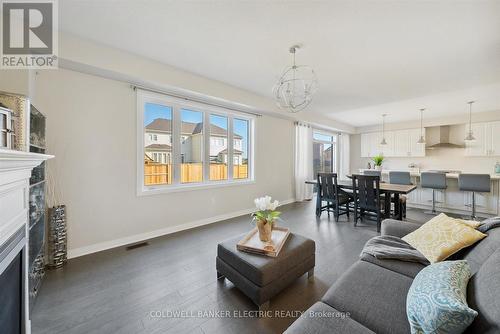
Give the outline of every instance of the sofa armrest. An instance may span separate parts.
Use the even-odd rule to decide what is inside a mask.
[[[412,232],[421,226],[422,224],[404,221],[395,220],[391,219],[385,219],[381,225],[381,235],[388,235],[398,237],[402,237]]]
[[[283,333],[286,334],[343,334],[347,333],[352,334],[375,334],[375,333],[354,320],[348,314],[348,312],[341,312],[322,302],[316,302]]]

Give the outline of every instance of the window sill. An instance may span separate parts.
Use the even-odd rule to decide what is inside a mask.
[[[215,181],[208,183],[204,183],[173,185],[162,185],[156,186],[142,187],[142,189],[138,189],[137,196],[147,196],[159,194],[180,192],[200,190],[217,188],[230,187],[234,186],[255,184],[257,182],[253,179],[249,179],[245,180],[220,181],[220,182]]]

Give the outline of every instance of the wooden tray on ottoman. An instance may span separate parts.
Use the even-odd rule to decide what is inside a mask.
[[[271,257],[277,257],[290,234],[289,228],[279,227],[273,227],[272,234],[272,242],[262,242],[259,237],[258,229],[256,227],[246,235],[242,240],[238,242],[236,247],[238,250],[252,253],[259,254]]]

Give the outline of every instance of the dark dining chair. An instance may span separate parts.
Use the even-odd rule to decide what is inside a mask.
[[[320,203],[326,202],[326,206],[320,205],[320,209],[316,216],[320,217],[323,211],[327,211],[329,219],[330,217],[330,212],[333,212],[335,220],[338,223],[339,216],[345,214],[346,214],[349,219],[349,205],[354,199],[345,192],[339,188],[337,181],[337,173],[318,173],[317,177],[318,185],[318,192],[317,196],[320,196]]]
[[[380,192],[380,177],[371,175],[352,175],[354,202],[354,226],[356,226],[358,219],[362,219],[366,217],[367,219],[376,221],[377,225],[377,232],[380,232],[382,216],[382,212],[381,208],[383,205]]]

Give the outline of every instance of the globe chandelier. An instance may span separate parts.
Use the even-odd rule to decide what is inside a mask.
[[[312,68],[306,65],[296,65],[296,53],[300,46],[295,45],[289,48],[293,61],[292,65],[285,68],[280,78],[274,87],[273,91],[278,107],[293,113],[299,112],[307,107],[312,102],[312,98],[318,87],[318,83],[316,75]]]

